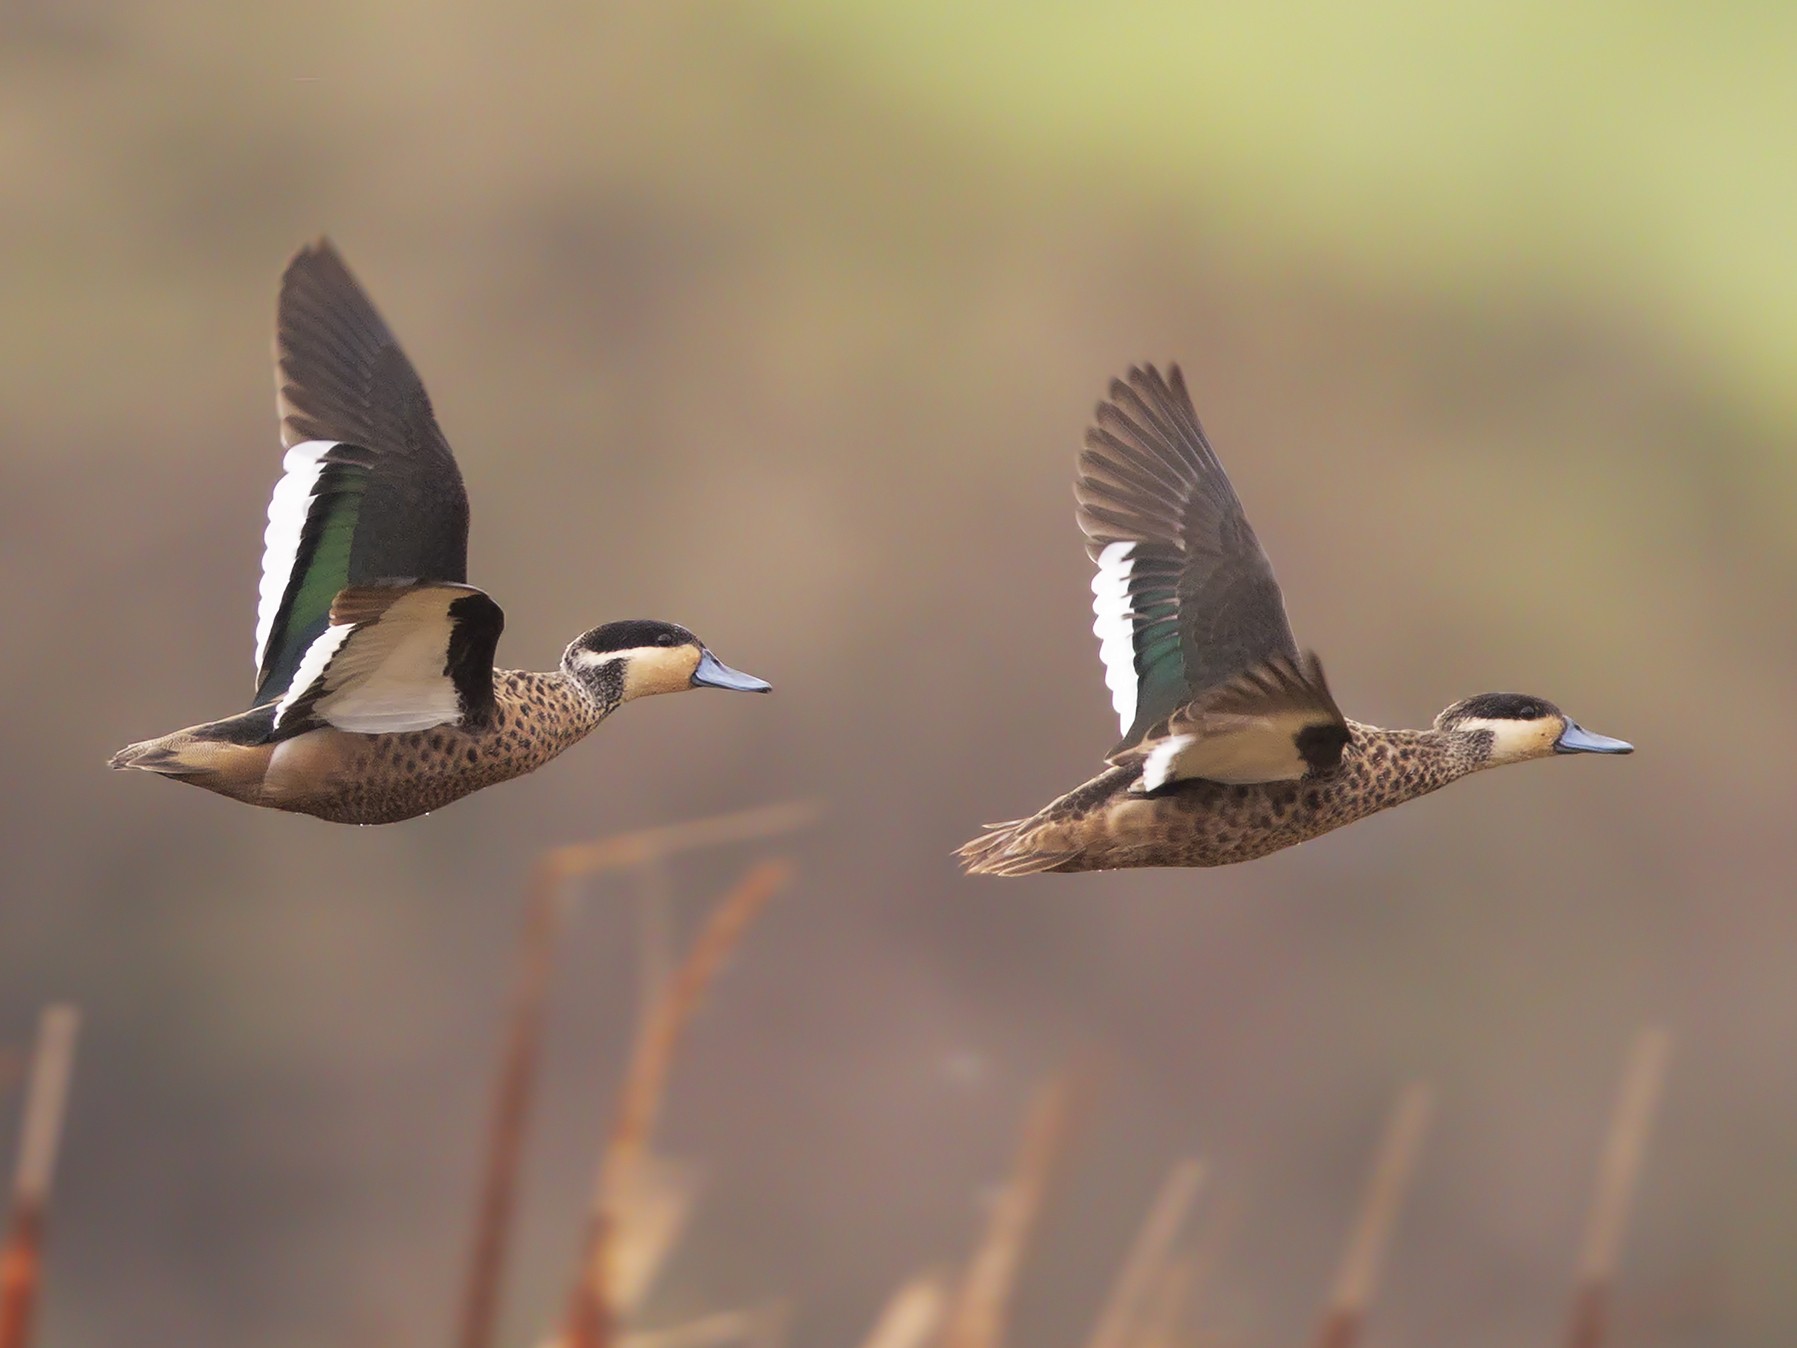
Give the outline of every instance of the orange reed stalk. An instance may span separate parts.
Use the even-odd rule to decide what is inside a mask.
[[[939,1273],[929,1272],[915,1277],[896,1291],[883,1308],[879,1319],[861,1348],[923,1348],[934,1340],[947,1305],[946,1281]]]
[[[683,852],[766,838],[792,832],[815,820],[819,808],[811,801],[795,801],[606,837],[592,842],[559,847],[545,854],[544,860],[563,880],[598,872],[634,868]]]
[[[1184,1341],[1180,1326],[1196,1326],[1214,1275],[1222,1260],[1225,1248],[1235,1229],[1241,1208],[1240,1196],[1231,1192],[1214,1205],[1186,1260],[1184,1269],[1171,1269],[1152,1323],[1154,1328],[1149,1343],[1167,1348]]]
[[[679,1040],[703,999],[704,992],[745,931],[773,895],[791,880],[792,866],[777,859],[756,864],[717,905],[680,968],[672,976],[654,1012],[643,1026],[621,1092],[617,1116],[601,1161],[563,1335],[563,1348],[604,1348],[613,1341],[613,1315],[608,1293],[611,1246],[617,1220],[617,1196],[626,1190],[630,1173],[646,1156]]]
[[[5,1247],[0,1250],[0,1348],[26,1348],[30,1341],[38,1292],[41,1286],[45,1221],[73,1065],[80,1013],[72,1006],[54,1005],[41,1013],[25,1100],[19,1156],[15,1176],[11,1226]]]
[[[518,968],[510,1024],[496,1085],[472,1247],[457,1339],[460,1348],[488,1348],[493,1342],[518,1177],[543,1036],[543,1023],[555,952],[570,906],[563,877],[550,854],[533,866],[518,954]]]
[[[1086,1080],[1072,1073],[1065,1073],[1041,1087],[1032,1105],[1009,1183],[993,1205],[985,1235],[969,1261],[941,1338],[942,1348],[1002,1348],[1013,1289],[1050,1188],[1071,1137]]]
[[[1193,1158],[1178,1163],[1167,1177],[1117,1277],[1086,1348],[1129,1348],[1141,1335],[1151,1294],[1166,1274],[1172,1248],[1186,1221],[1187,1215],[1206,1178],[1204,1164]]]
[[[491,1348],[494,1338],[513,1210],[543,1034],[544,1015],[557,945],[572,906],[567,887],[575,879],[598,872],[636,867],[648,873],[646,894],[656,890],[662,860],[679,852],[753,840],[798,829],[818,813],[811,802],[798,801],[668,825],[552,849],[539,856],[530,873],[510,1026],[495,1087],[471,1252],[456,1340],[459,1348]]]
[[[1427,1087],[1414,1083],[1402,1093],[1387,1125],[1381,1148],[1362,1200],[1361,1210],[1338,1271],[1326,1313],[1315,1340],[1317,1348],[1352,1348],[1359,1342],[1368,1306],[1376,1292],[1381,1265],[1432,1111],[1432,1097]]]
[[[1632,1198],[1644,1160],[1646,1146],[1665,1081],[1671,1040],[1663,1029],[1645,1029],[1633,1043],[1600,1161],[1597,1187],[1589,1217],[1566,1339],[1569,1348],[1600,1348],[1608,1327],[1610,1294],[1619,1260],[1622,1236]]]

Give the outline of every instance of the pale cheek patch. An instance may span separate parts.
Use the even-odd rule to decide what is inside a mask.
[[[690,646],[672,648],[650,647],[627,653],[630,657],[626,665],[623,693],[625,701],[642,696],[678,691],[690,686],[692,674],[698,668],[699,652]]]
[[[1129,585],[1133,570],[1133,541],[1119,541],[1108,544],[1100,554],[1092,582],[1094,621],[1093,632],[1101,641],[1100,656],[1114,708],[1125,734],[1135,721],[1139,683],[1135,667],[1134,628]]]
[[[578,651],[571,656],[570,663],[576,670],[591,671],[611,664],[621,664],[623,668],[621,696],[626,701],[639,697],[676,691],[689,687],[699,660],[699,653],[692,646],[670,647],[648,646],[619,651],[600,652]]]
[[[1455,728],[1464,731],[1489,731],[1492,736],[1492,747],[1487,761],[1492,764],[1509,763],[1543,756],[1550,752],[1561,731],[1561,726],[1553,720],[1522,721],[1486,718],[1471,718],[1459,723]]]

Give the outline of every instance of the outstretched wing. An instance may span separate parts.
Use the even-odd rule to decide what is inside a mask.
[[[1175,364],[1164,377],[1154,366],[1136,367],[1110,387],[1108,400],[1099,405],[1079,460],[1076,516],[1097,569],[1093,584],[1096,635],[1123,735],[1119,750],[1141,741],[1145,732],[1196,696],[1276,654],[1296,662],[1299,653],[1271,565],[1197,419],[1180,370]]]
[[[1175,711],[1166,721],[1149,728],[1139,742],[1111,757],[1116,766],[1140,766],[1139,790],[1151,793],[1183,780],[1202,779],[1231,785],[1289,780],[1336,768],[1351,732],[1328,689],[1319,660],[1312,654],[1297,662],[1282,654],[1268,658]]]
[[[275,707],[274,738],[284,738],[322,727],[372,734],[418,731],[445,724],[480,725],[489,721],[494,711],[494,654],[504,623],[502,609],[483,592],[467,585],[406,584],[347,587],[330,607],[328,625],[303,654],[290,690]]]
[[[293,686],[296,668],[326,627],[332,602],[342,588],[396,578],[464,582],[469,509],[459,470],[435,420],[424,386],[386,325],[328,240],[301,248],[284,273],[278,306],[276,348],[278,400],[286,472],[270,498],[257,623],[255,703],[277,700]]]

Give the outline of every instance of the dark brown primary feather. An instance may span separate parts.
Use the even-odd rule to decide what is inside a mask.
[[[1153,366],[1133,367],[1126,380],[1112,382],[1109,400],[1100,404],[1079,459],[1076,516],[1095,562],[1111,543],[1133,542],[1131,584],[1138,689],[1136,716],[1117,748],[1126,748],[1196,695],[1275,654],[1298,660],[1298,651],[1271,566],[1199,422],[1177,365],[1164,376]]]
[[[398,577],[426,580],[465,581],[469,514],[466,493],[452,451],[437,425],[425,387],[391,332],[331,244],[323,239],[299,251],[283,274],[277,317],[276,360],[282,440],[287,447],[309,440],[341,441],[361,447],[371,453],[370,478],[360,510],[347,578],[351,585]]]
[[[257,703],[272,701],[287,692],[304,653],[325,628],[331,599],[345,586],[398,579],[465,581],[468,501],[453,455],[438,428],[422,383],[382,319],[330,244],[322,240],[297,253],[283,275],[278,305],[276,345],[278,405],[284,446],[313,445],[297,460],[290,454],[287,475],[275,493],[259,616]],[[285,520],[282,546],[275,545],[277,514]]]

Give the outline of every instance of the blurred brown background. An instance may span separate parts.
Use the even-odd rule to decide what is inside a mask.
[[[1790,878],[1797,311],[1794,10],[1745,2],[1693,10],[1523,5],[1452,17],[1394,1],[1329,10],[1008,4],[240,7],[11,0],[0,8],[0,753],[0,1043],[24,1043],[40,1002],[70,997],[89,1013],[54,1226],[45,1344],[434,1344],[449,1324],[525,867],[546,845],[797,795],[827,800],[827,820],[795,845],[801,881],[747,940],[677,1069],[668,1145],[706,1166],[705,1206],[651,1308],[658,1316],[788,1294],[799,1345],[855,1342],[897,1279],[965,1251],[1034,1082],[1083,1046],[1105,1065],[1101,1101],[1021,1294],[1018,1343],[1074,1344],[1167,1163],[1202,1152],[1242,1204],[1210,1315],[1238,1343],[1290,1342],[1311,1324],[1385,1107],[1406,1079],[1436,1084],[1437,1123],[1399,1227],[1375,1330],[1382,1344],[1545,1342],[1560,1320],[1596,1149],[1628,1036],[1663,1022],[1679,1045],[1631,1231],[1621,1295],[1633,1343],[1788,1343],[1797,1331],[1797,1019]],[[264,506],[279,465],[268,358],[275,279],[290,250],[323,229],[342,247],[421,369],[469,482],[472,574],[508,611],[503,661],[545,669],[580,629],[627,615],[675,618],[778,689],[768,700],[702,695],[635,705],[561,762],[411,825],[346,830],[104,770],[111,749],[245,703]],[[1028,812],[1093,769],[1113,737],[1068,484],[1083,423],[1109,377],[1136,359],[1175,359],[1350,715],[1409,726],[1479,689],[1536,691],[1641,752],[1504,771],[1247,868],[996,882],[959,878],[948,854],[981,822]],[[634,1008],[632,924],[617,887],[599,890],[565,955],[506,1338],[527,1343],[560,1307],[593,1153]],[[740,858],[683,862],[682,893],[713,893]]]

